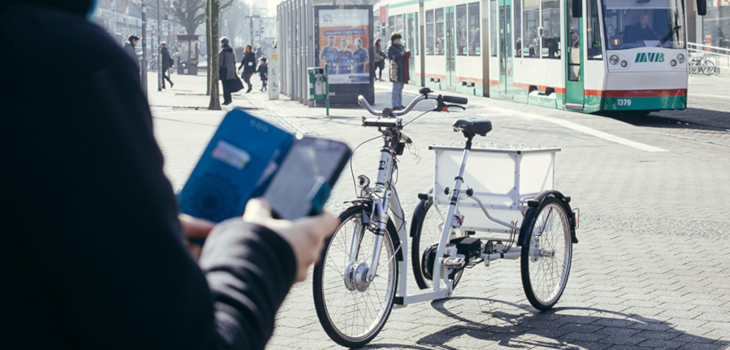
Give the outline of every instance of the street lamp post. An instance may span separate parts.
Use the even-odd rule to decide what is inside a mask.
[[[157,0],[157,54],[158,52],[157,59],[157,69],[158,73],[157,75],[158,87],[158,91],[162,90],[162,73],[161,48],[161,31],[160,8],[160,0]]]

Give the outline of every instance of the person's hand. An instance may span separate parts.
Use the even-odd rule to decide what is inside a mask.
[[[205,240],[215,225],[215,223],[202,219],[193,217],[186,214],[179,214],[178,218],[181,224],[183,234],[186,239],[185,244],[191,254],[196,260],[199,258],[202,251],[202,246],[191,242],[187,239],[198,240]]]
[[[254,198],[247,203],[243,217],[244,221],[262,225],[276,232],[289,243],[294,253],[297,265],[296,282],[302,281],[306,279],[308,267],[319,260],[324,241],[327,237],[331,236],[340,224],[339,219],[326,212],[320,215],[312,217],[306,217],[291,221],[287,220],[279,220],[271,218],[271,210],[268,202],[264,199]]]

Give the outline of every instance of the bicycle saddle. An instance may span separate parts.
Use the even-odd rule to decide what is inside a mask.
[[[453,125],[454,128],[464,132],[465,135],[469,134],[474,135],[486,136],[487,133],[492,130],[492,126],[491,121],[486,119],[481,119],[472,118],[468,119],[459,119],[454,122]]]

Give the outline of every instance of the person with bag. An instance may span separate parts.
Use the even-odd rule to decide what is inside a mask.
[[[387,56],[390,61],[390,80],[393,84],[392,95],[391,101],[393,110],[401,110],[405,108],[402,104],[402,92],[407,75],[406,67],[405,63],[410,56],[410,50],[406,50],[404,46],[400,43],[402,36],[397,32],[393,32],[390,37],[391,43],[387,50]]]
[[[219,71],[220,75],[219,78],[222,82],[223,87],[224,101],[223,105],[227,105],[232,103],[232,98],[231,93],[234,92],[234,84],[237,79],[235,69],[235,55],[232,48],[229,45],[229,40],[225,37],[220,38],[221,48],[219,55]]]
[[[174,62],[170,56],[169,50],[166,47],[166,43],[162,42],[160,45],[160,54],[162,69],[162,88],[165,89],[165,78],[170,84],[171,89],[174,85],[170,78],[169,74],[169,69],[173,66]]]
[[[249,44],[245,46],[244,51],[243,57],[239,67],[239,72],[242,70],[241,77],[248,86],[246,93],[249,93],[252,89],[252,85],[250,81],[250,77],[256,72],[256,55],[254,54],[252,45]]]
[[[260,79],[262,83],[262,88],[259,90],[263,92],[267,90],[268,70],[268,66],[265,57],[261,57],[259,60],[260,62],[257,68],[257,71],[259,75]]]
[[[382,50],[381,43],[381,38],[376,39],[372,48],[372,55],[374,59],[374,64],[373,75],[374,79],[376,76],[376,71],[379,67],[380,70],[376,80],[383,81],[382,76],[382,72],[384,68],[385,60],[385,55]]]

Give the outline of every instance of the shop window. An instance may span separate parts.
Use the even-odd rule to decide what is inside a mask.
[[[468,48],[470,56],[481,56],[481,42],[482,40],[480,30],[480,24],[481,20],[480,11],[480,6],[478,2],[468,4],[468,33],[469,41]]]
[[[514,0],[514,20],[513,24],[514,32],[514,57],[521,57],[522,53],[521,22],[522,11],[521,8],[521,0]]]
[[[468,48],[467,11],[467,7],[465,4],[456,6],[456,43],[457,55],[464,56],[468,54]]]
[[[540,25],[540,5],[539,0],[524,0],[523,21],[523,41],[521,45],[523,57],[536,58],[540,57],[539,53],[540,45],[538,33],[538,28]]]
[[[427,10],[426,13],[426,55],[434,55],[434,43],[435,39],[434,30],[434,10]]]
[[[541,50],[543,58],[551,58],[555,59],[560,58],[561,36],[560,3],[556,0],[542,0],[542,25],[543,29],[542,38],[542,45]]]
[[[445,42],[444,19],[444,11],[443,7],[435,10],[435,55],[444,55]]]

